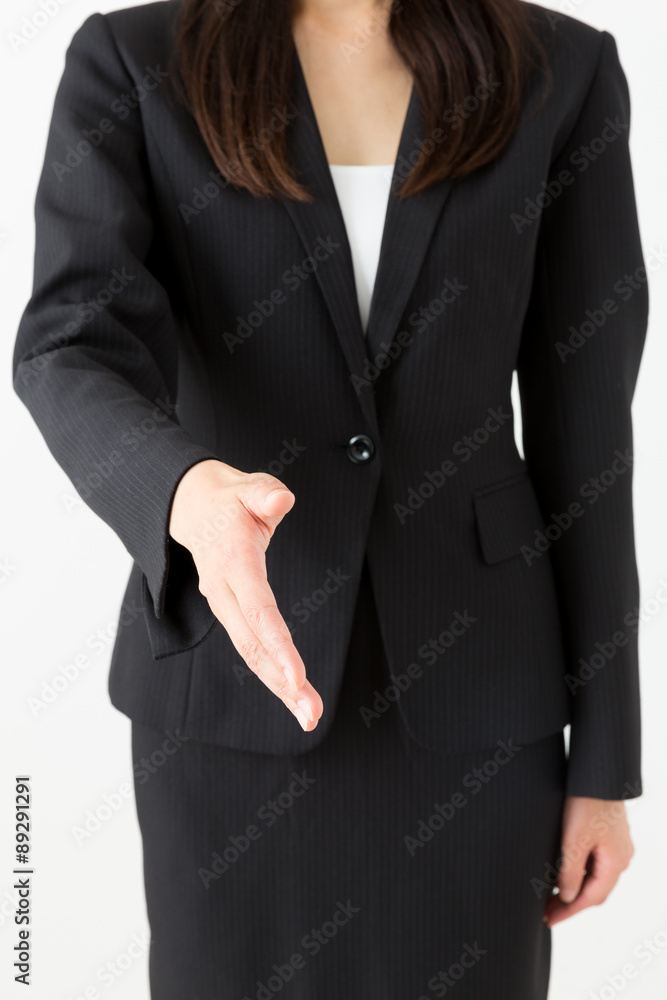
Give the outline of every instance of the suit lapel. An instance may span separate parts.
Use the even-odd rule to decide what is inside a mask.
[[[428,244],[453,183],[449,178],[439,181],[418,194],[399,202],[397,192],[411,165],[416,159],[424,140],[421,105],[416,87],[413,87],[393,174],[383,233],[378,267],[372,295],[366,338],[366,352],[371,360],[379,353],[384,353],[398,331],[398,327],[425,256]]]
[[[391,344],[425,255],[426,248],[452,183],[448,178],[400,203],[395,192],[420,148],[418,141],[423,138],[420,101],[415,85],[412,91],[399,145],[391,186],[376,278],[371,302],[367,333],[365,338],[358,306],[351,252],[344,221],[300,61],[294,49],[294,118],[289,125],[287,138],[289,155],[298,179],[308,187],[315,199],[312,203],[297,202],[285,197],[281,199],[295,226],[306,252],[310,255],[323,242],[329,241],[335,248],[316,268],[315,275],[333,321],[350,373],[363,381],[355,384],[362,408],[373,430],[378,431],[373,394],[373,382],[363,385],[366,361]]]
[[[315,274],[334,324],[350,373],[362,377],[364,368],[365,352],[363,329],[357,300],[352,258],[344,221],[299,58],[294,49],[294,73],[293,110],[297,116],[290,122],[287,132],[288,154],[298,180],[306,185],[315,199],[310,203],[299,202],[283,197],[282,201],[293,221],[307,254],[312,254],[320,240],[329,241],[334,245],[333,252],[316,267]],[[378,435],[377,421],[371,386],[362,386],[358,392],[360,403],[371,428]]]

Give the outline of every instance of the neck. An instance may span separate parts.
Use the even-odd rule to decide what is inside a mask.
[[[367,18],[390,10],[395,0],[294,0],[293,9],[294,15],[300,17],[312,17],[324,20],[338,20],[354,18]]]

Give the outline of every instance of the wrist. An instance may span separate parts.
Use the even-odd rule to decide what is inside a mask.
[[[213,490],[229,484],[239,473],[224,462],[214,459],[204,459],[189,468],[178,481],[172,501],[168,529],[170,537],[188,549],[188,542],[200,523],[202,506]]]

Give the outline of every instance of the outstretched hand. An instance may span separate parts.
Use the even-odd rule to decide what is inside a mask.
[[[248,666],[260,679],[293,713],[305,732],[314,729],[323,711],[322,699],[306,678],[305,668],[267,580],[265,552],[276,528],[295,503],[295,496],[275,477],[262,473],[244,473],[214,459],[196,463],[180,480],[174,496],[169,527],[170,536],[191,551],[199,576],[199,590],[206,598],[214,614],[225,628],[236,649]]]

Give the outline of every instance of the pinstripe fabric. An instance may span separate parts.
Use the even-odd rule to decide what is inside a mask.
[[[557,864],[566,767],[562,732],[519,747],[508,732],[499,745],[455,755],[423,749],[408,736],[395,707],[367,729],[358,712],[389,679],[367,569],[362,578],[337,716],[324,741],[303,754],[265,755],[192,741],[135,723],[131,726],[136,798],[144,846],[144,875],[151,933],[150,974],[152,1000],[350,1000],[423,1000],[452,995],[462,1000],[547,1000],[552,934],[541,918],[550,884],[544,874]]]
[[[89,16],[73,37],[56,100],[36,205],[37,235],[34,288],[17,333],[14,382],[56,458],[87,502],[114,529],[134,559],[109,679],[112,704],[149,728],[176,725],[189,736],[221,746],[274,754],[306,752],[324,739],[334,720],[364,553],[368,556],[386,656],[393,674],[412,679],[397,705],[405,726],[422,747],[459,754],[490,746],[507,731],[530,743],[573,724],[567,786],[570,793],[616,799],[641,794],[637,637],[625,622],[639,602],[632,519],[631,402],[646,330],[648,300],[638,228],[628,144],[629,94],[613,36],[564,15],[553,26],[539,6],[528,5],[550,51],[555,89],[539,115],[540,81],[529,94],[520,130],[497,161],[462,180],[445,180],[403,203],[390,196],[366,341],[362,331],[345,228],[300,65],[295,61],[294,118],[285,118],[290,156],[316,197],[310,205],[256,199],[221,183],[194,122],[172,97],[166,71],[176,3],[170,1]],[[298,497],[267,549],[268,580],[326,710],[314,733],[304,734],[274,696],[243,672],[233,645],[199,592],[192,557],[167,536],[169,507],[178,480],[193,463],[212,456],[246,471],[270,468]],[[423,137],[418,96],[413,89],[394,173],[398,181]],[[525,462],[515,446],[510,393],[513,369],[518,370],[522,397]],[[348,460],[347,442],[361,432],[377,446],[372,461],[359,465]],[[86,153],[84,129],[97,143]]]

